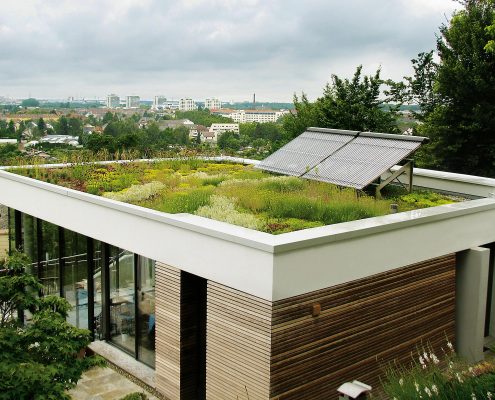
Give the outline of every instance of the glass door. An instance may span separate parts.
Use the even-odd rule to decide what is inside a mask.
[[[135,314],[135,296],[134,255],[133,253],[110,246],[109,263],[109,295],[110,339],[113,343],[135,355],[135,342],[136,331],[135,327],[136,323]]]
[[[137,342],[138,359],[143,362],[153,367],[155,363],[155,261],[144,257],[139,256],[137,273],[138,277],[137,283],[138,293],[138,322],[137,327],[138,331]]]

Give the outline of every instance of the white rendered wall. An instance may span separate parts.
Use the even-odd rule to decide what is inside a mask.
[[[419,187],[430,189],[440,190],[448,192],[470,195],[476,197],[495,197],[495,179],[491,178],[445,172],[418,168],[414,168],[413,177],[413,185]],[[407,184],[408,180],[407,176],[403,174],[398,178],[402,183]],[[386,173],[382,175],[382,180],[388,177],[391,173]],[[396,166],[390,170],[395,171],[400,167]]]
[[[486,311],[489,270],[490,249],[477,247],[459,253],[457,257],[456,280],[456,351],[462,358],[471,363],[478,362],[484,359],[484,334]]]

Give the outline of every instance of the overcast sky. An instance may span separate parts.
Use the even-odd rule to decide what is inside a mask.
[[[410,60],[420,52],[433,49],[440,24],[445,23],[459,5],[451,0],[151,0],[0,0],[0,96],[50,98],[66,98],[70,96],[101,99],[108,93],[140,95],[142,99],[150,99],[158,93],[170,98],[191,97],[198,100],[213,96],[225,101],[251,100],[253,91],[260,101],[291,101],[293,93],[304,91],[312,98],[319,96],[330,75],[351,76],[357,65],[362,64],[368,74],[381,65],[382,77],[397,79],[410,72]]]

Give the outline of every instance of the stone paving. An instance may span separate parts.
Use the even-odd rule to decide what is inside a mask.
[[[114,370],[108,367],[103,368],[95,367],[85,372],[75,388],[69,391],[69,395],[75,400],[118,400],[128,394],[136,392],[145,393],[150,400],[159,400],[147,392],[145,390]]]

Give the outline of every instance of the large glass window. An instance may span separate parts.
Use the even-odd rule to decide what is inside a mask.
[[[103,245],[100,241],[92,240],[91,244],[93,261],[93,302],[94,300],[93,310],[94,328],[95,338],[100,339],[103,337],[103,294],[102,271],[104,265],[103,254]]]
[[[38,244],[37,219],[27,214],[23,213],[22,215],[23,243],[23,249],[24,253],[28,256],[32,263],[31,268],[28,272],[37,275],[38,251]]]
[[[64,247],[62,260],[63,272],[63,294],[66,300],[72,305],[72,309],[69,313],[68,320],[72,325],[82,328],[88,329],[88,280],[87,273],[88,269],[87,258],[87,237],[68,230],[64,230]]]
[[[41,228],[42,226],[42,257],[40,261],[40,268],[39,277],[43,286],[42,294],[47,295],[60,295],[60,278],[59,251],[59,230],[57,226],[42,220]]]
[[[13,252],[15,248],[15,210],[9,207],[8,211],[8,215],[9,235],[9,253]]]
[[[135,314],[134,263],[134,254],[130,252],[113,247],[110,247],[109,262],[109,279],[110,285],[109,289],[110,309],[110,337],[112,342],[132,353],[135,354],[135,338],[136,332],[135,328],[136,324]]]
[[[144,257],[138,256],[138,313],[139,313],[137,326],[139,330],[138,341],[138,359],[149,365],[154,366],[155,358],[155,261]]]

